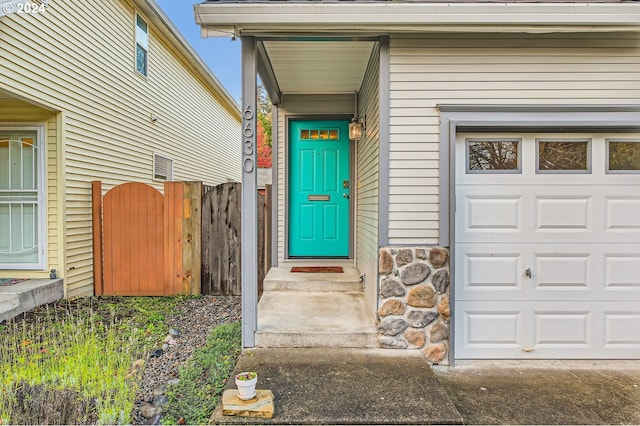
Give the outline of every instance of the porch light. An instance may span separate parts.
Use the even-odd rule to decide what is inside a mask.
[[[365,129],[364,124],[364,117],[359,118],[353,117],[349,124],[349,139],[355,141],[359,141],[362,137]]]

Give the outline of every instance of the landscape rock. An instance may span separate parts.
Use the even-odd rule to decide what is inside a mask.
[[[380,296],[383,298],[396,297],[403,296],[407,293],[405,289],[401,283],[391,278],[386,278],[381,282],[380,292]]]
[[[423,346],[426,340],[426,337],[424,332],[420,330],[415,330],[411,329],[406,331],[404,336],[407,341],[411,344],[419,348]]]
[[[414,328],[423,328],[432,322],[437,318],[437,313],[430,311],[422,311],[412,310],[407,315],[407,319],[410,326]]]
[[[411,306],[416,307],[431,308],[435,306],[437,302],[437,296],[435,293],[434,289],[429,286],[425,285],[419,285],[419,286],[412,288],[409,292],[407,296],[407,304]]]
[[[163,352],[164,351],[160,348],[158,348],[151,352],[150,357],[153,358],[158,358],[162,356]]]
[[[432,266],[437,269],[443,267],[446,263],[448,259],[448,253],[446,249],[440,248],[431,248],[429,255],[429,260]]]
[[[440,301],[438,302],[437,309],[438,313],[443,320],[448,321],[450,317],[450,309],[449,296],[447,295],[442,297]]]
[[[405,266],[413,261],[413,257],[412,250],[408,249],[401,249],[396,256],[396,266],[399,267]]]
[[[450,282],[449,272],[445,270],[439,270],[432,276],[431,280],[434,287],[438,293],[443,294],[446,292]]]
[[[382,320],[378,326],[378,333],[389,336],[393,336],[397,335],[406,329],[408,325],[404,319],[396,318],[386,318]]]
[[[380,252],[379,267],[379,273],[382,275],[390,274],[393,270],[393,259],[388,250],[383,250]]]
[[[420,262],[418,263],[414,263],[412,264],[402,271],[401,278],[402,282],[406,285],[414,285],[422,282],[427,279],[431,272],[431,270],[427,264]]]
[[[405,304],[401,300],[397,299],[391,299],[384,302],[384,304],[380,307],[379,312],[379,316],[383,317],[391,315],[402,315],[405,311]]]
[[[152,401],[152,405],[157,406],[161,406],[167,403],[168,402],[168,398],[164,395],[157,395],[159,396],[155,396]]]
[[[151,418],[157,415],[160,415],[162,411],[162,408],[151,404],[145,403],[147,404],[143,404],[140,408],[140,412],[144,418]]]
[[[380,336],[378,340],[381,347],[389,349],[406,349],[408,346],[407,342],[402,339],[400,339],[388,336]]]
[[[153,388],[152,393],[152,394],[154,397],[162,395],[166,392],[167,386],[166,384],[161,384]]]
[[[435,343],[445,339],[448,337],[448,327],[439,321],[438,323],[434,324],[431,329],[429,339],[430,337],[430,342]]]
[[[445,358],[446,354],[446,346],[443,344],[432,345],[428,346],[423,350],[423,354],[426,360],[431,363],[438,363],[442,362]]]
[[[180,330],[174,328],[170,328],[168,333],[170,336],[175,337],[179,337],[181,333],[180,334]]]

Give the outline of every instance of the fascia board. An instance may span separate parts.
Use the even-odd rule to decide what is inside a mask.
[[[294,3],[290,4],[248,3],[205,3],[194,6],[196,23],[204,27],[235,28],[240,32],[251,29],[255,31],[263,30],[272,31],[278,28],[288,31],[363,29],[417,31],[429,26],[449,27],[474,25],[498,27],[521,26],[603,26],[612,27],[625,26],[632,30],[640,30],[640,3],[445,3],[430,3],[338,4],[330,3],[322,4]]]

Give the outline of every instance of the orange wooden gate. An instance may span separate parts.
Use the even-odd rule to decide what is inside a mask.
[[[199,229],[200,225],[199,217],[193,214],[193,206],[189,197],[192,187],[188,187],[185,195],[185,182],[167,182],[164,186],[164,196],[153,187],[140,183],[127,183],[114,187],[101,198],[101,181],[92,182],[95,294],[100,295],[152,296],[169,296],[181,293],[192,294],[199,292],[199,271],[192,270],[191,266],[199,264],[199,236],[185,231],[193,227]],[[199,213],[198,205],[194,210]],[[194,194],[198,199],[201,194]]]

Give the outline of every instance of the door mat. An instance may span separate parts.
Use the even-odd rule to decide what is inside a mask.
[[[315,273],[343,273],[343,268],[339,266],[306,266],[304,267],[292,267],[291,272]]]
[[[6,278],[0,278],[0,286],[8,286],[20,283],[21,282],[28,280],[26,279]]]

